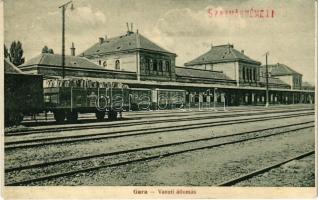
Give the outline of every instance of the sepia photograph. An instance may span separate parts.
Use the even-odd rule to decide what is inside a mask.
[[[2,84],[3,160],[3,173],[4,197],[8,199],[33,198],[95,198],[226,198],[233,192],[232,198],[263,197],[316,197],[316,125],[317,43],[317,1],[253,0],[77,0],[3,0],[1,4],[3,12],[3,80]]]

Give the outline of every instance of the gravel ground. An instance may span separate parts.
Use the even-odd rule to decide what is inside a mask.
[[[271,120],[249,123],[238,124],[234,126],[219,126],[208,128],[203,128],[192,130],[165,132],[146,135],[109,139],[105,140],[99,140],[57,145],[48,145],[41,147],[32,148],[32,150],[20,149],[5,151],[5,167],[16,166],[20,163],[22,165],[31,164],[70,157],[74,157],[97,154],[100,153],[115,151],[157,144],[161,144],[184,140],[185,140],[229,134],[238,132],[249,131],[276,126],[291,124],[291,118],[286,118],[288,119]],[[296,123],[313,120],[313,116],[294,117],[292,120]]]
[[[86,173],[77,174],[72,176],[60,178],[50,181],[39,182],[37,185],[184,185],[189,186],[193,185],[200,186],[208,186],[215,185],[224,181],[241,175],[279,161],[283,160],[287,157],[294,156],[307,151],[314,149],[314,128],[262,139],[256,141],[252,141],[216,148],[191,152],[157,160],[126,165],[126,166],[115,167]],[[301,186],[306,186],[304,182],[298,183]],[[311,179],[307,183],[313,183],[315,179]],[[293,178],[289,181],[296,181]]]
[[[138,159],[143,157],[147,157],[155,155],[163,155],[170,152],[175,152],[189,149],[198,148],[205,146],[209,146],[219,144],[226,142],[234,141],[256,137],[275,133],[279,133],[282,131],[292,130],[292,129],[304,127],[304,125],[292,126],[294,127],[276,129],[270,131],[270,130],[247,134],[228,137],[229,138],[216,138],[212,140],[199,141],[192,143],[181,144],[174,146],[163,147],[135,152],[127,153],[119,155],[110,156],[78,161],[74,162],[68,162],[63,164],[53,165],[52,166],[43,168],[43,167],[30,170],[23,170],[19,172],[11,172],[6,175],[6,182],[13,182],[41,176],[45,176],[49,174],[53,174],[57,172],[63,172],[73,170],[77,170],[89,167],[93,167],[108,164],[116,163],[129,160]]]
[[[315,157],[316,156],[312,155],[305,158],[287,163],[278,168],[273,169],[261,175],[256,176],[248,180],[239,183],[235,186],[270,186],[279,187],[283,186],[288,187],[315,187]]]

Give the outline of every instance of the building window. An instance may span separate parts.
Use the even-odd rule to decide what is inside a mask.
[[[245,67],[243,67],[243,78],[244,82],[246,78],[245,74],[246,72],[245,71]]]
[[[169,61],[167,61],[165,62],[166,66],[166,71],[169,72],[170,72],[170,65]]]
[[[163,65],[161,59],[159,62],[159,72],[163,73]]]
[[[105,61],[107,60],[103,61],[103,65],[106,69],[107,65],[107,61]]]
[[[120,70],[120,62],[121,61],[117,60],[115,62],[115,68],[116,70]]]
[[[146,60],[145,66],[146,74],[150,74],[150,61],[147,57]]]
[[[254,70],[253,76],[254,74],[254,80],[256,83],[257,75],[257,71],[254,67],[253,72]]]
[[[157,71],[158,70],[157,67],[158,67],[157,64],[157,60],[154,60],[153,65],[153,71]]]
[[[247,80],[250,81],[250,69],[248,68],[246,69],[247,73]]]
[[[153,61],[154,60],[150,59],[150,70],[152,73],[153,69]]]
[[[98,64],[101,65],[101,60],[98,60]]]

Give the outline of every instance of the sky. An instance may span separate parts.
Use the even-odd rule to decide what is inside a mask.
[[[315,84],[315,65],[314,61],[315,51],[314,41],[315,33],[314,25],[315,19],[314,0],[301,1],[297,0],[244,0],[238,1],[220,0],[94,0],[73,0],[74,10],[69,7],[66,11],[66,54],[70,54],[70,45],[74,42],[77,55],[97,42],[99,37],[115,37],[127,33],[126,22],[133,23],[133,30],[138,29],[140,33],[160,46],[178,55],[176,59],[176,65],[180,66],[208,51],[212,45],[233,44],[235,49],[244,50],[246,55],[265,64],[265,52],[269,52],[269,63],[284,63],[303,75],[303,80]],[[28,60],[41,53],[42,48],[46,45],[56,53],[61,54],[62,16],[61,11],[58,7],[69,0],[4,0],[4,10],[5,28],[4,37],[6,46],[9,47],[12,41],[17,40],[22,42],[25,58]],[[217,11],[231,9],[245,10],[250,9],[261,10],[274,10],[274,18],[220,16],[209,16],[209,10]]]

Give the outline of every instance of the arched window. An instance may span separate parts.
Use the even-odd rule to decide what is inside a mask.
[[[154,60],[153,65],[153,71],[157,71],[158,70],[157,67],[157,60]]]
[[[159,72],[161,72],[162,74],[163,70],[163,65],[161,59],[159,62]]]
[[[245,72],[246,74],[245,69],[245,67],[243,67],[243,74],[242,72],[243,76],[243,77],[244,82],[246,78],[245,74],[246,76]]]
[[[145,66],[146,74],[149,74],[150,70],[150,61],[147,57],[146,59]]]
[[[246,70],[247,71],[246,76],[246,77],[249,82],[250,78],[250,71],[248,67]]]
[[[115,68],[116,70],[120,70],[120,62],[121,61],[117,60],[115,62]]]
[[[254,69],[254,81],[256,81],[257,77],[257,71],[255,67]]]
[[[105,61],[107,60],[103,61],[103,65],[106,69],[107,65],[107,61]]]
[[[166,71],[169,72],[170,72],[170,65],[169,61],[167,61],[165,62],[166,66]]]
[[[151,74],[153,70],[153,61],[154,60],[150,59],[150,65],[149,66]]]

